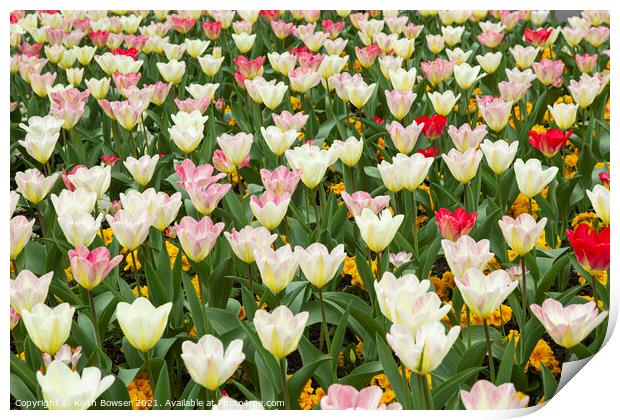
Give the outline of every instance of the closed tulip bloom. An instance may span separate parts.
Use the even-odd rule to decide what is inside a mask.
[[[178,239],[184,252],[189,259],[195,262],[199,262],[205,259],[209,254],[215,245],[217,238],[223,230],[225,226],[223,222],[213,223],[209,216],[204,216],[199,222],[190,216],[184,216],[180,222],[175,224],[175,231]]]
[[[465,28],[464,26],[459,26],[455,27],[449,26],[445,26],[441,28],[442,34],[446,43],[451,47],[456,45],[461,42],[461,38],[464,32]]]
[[[105,78],[98,79],[92,78],[85,81],[85,83],[89,90],[91,95],[98,100],[105,98],[109,90],[110,86],[110,78],[103,77]]]
[[[198,58],[198,61],[202,71],[209,77],[213,77],[219,72],[221,65],[226,57],[215,57],[212,55],[208,54]]]
[[[479,75],[480,70],[480,66],[472,66],[467,63],[463,63],[455,66],[453,70],[455,79],[457,83],[461,89],[466,90],[470,88],[476,81],[485,76],[485,74]]]
[[[575,102],[583,109],[587,108],[591,105],[598,95],[601,87],[601,81],[596,77],[591,77],[586,75],[582,75],[579,81],[571,80],[568,88]]]
[[[507,125],[511,113],[512,103],[504,101],[502,98],[487,97],[479,98],[477,100],[479,110],[487,126],[494,131],[498,133]]]
[[[307,143],[303,145],[286,151],[285,155],[292,169],[302,169],[301,179],[305,186],[311,189],[316,188],[322,180],[328,167],[334,164],[338,157],[338,151],[334,148],[327,149],[322,149],[315,145]]]
[[[373,94],[375,90],[376,84],[367,85],[363,80],[361,82],[356,84],[352,83],[348,83],[344,85],[344,88],[349,102],[359,109],[363,108]],[[413,102],[413,99],[410,101]]]
[[[606,225],[610,225],[610,191],[606,188],[601,185],[595,185],[592,191],[588,190],[586,191],[588,198],[589,198],[593,208],[598,216]]]
[[[546,86],[552,85],[557,87],[563,83],[562,76],[565,66],[561,60],[551,60],[546,58],[538,62],[532,63],[532,67],[539,81]]]
[[[203,215],[209,216],[215,209],[219,203],[232,187],[232,184],[222,184],[216,183],[203,187],[197,182],[185,183],[185,188],[195,208]]]
[[[554,166],[543,170],[541,161],[533,158],[524,163],[519,157],[514,164],[514,170],[520,192],[528,198],[532,198],[539,194],[545,186],[549,184],[556,176],[558,168]]]
[[[53,410],[86,410],[113,384],[115,379],[113,375],[109,375],[103,378],[100,369],[96,367],[87,367],[83,369],[81,375],[61,361],[53,360],[45,370],[45,374],[41,371],[37,371],[37,381],[41,388],[44,400],[48,409]]]
[[[133,347],[143,352],[147,352],[155,346],[162,336],[167,324],[169,314],[172,307],[172,301],[156,308],[147,298],[139,297],[130,304],[125,302],[118,302],[116,309],[116,317],[125,337]]]
[[[357,139],[352,136],[343,141],[339,140],[333,140],[332,147],[337,151],[338,157],[342,163],[350,167],[354,167],[358,162],[361,157],[364,147],[364,143],[362,139]]]
[[[360,231],[362,238],[370,250],[377,253],[382,251],[389,246],[397,232],[404,219],[404,215],[397,215],[393,217],[391,212],[387,209],[383,210],[378,216],[369,209],[365,208],[360,215],[355,218],[356,223]]]
[[[476,60],[482,68],[487,74],[493,74],[498,68],[502,58],[502,53],[500,52],[492,53],[490,52],[483,55],[477,55]]]
[[[294,92],[298,92],[304,94],[314,87],[319,84],[321,78],[318,72],[314,71],[310,68],[306,67],[299,67],[289,73],[288,78],[289,76],[291,90]]]
[[[321,288],[334,278],[346,256],[343,244],[338,245],[330,252],[324,244],[320,243],[314,243],[305,249],[299,246],[295,246],[295,253],[298,255],[300,268],[309,282],[317,288]]]
[[[230,376],[232,376],[240,364],[245,360],[245,356],[242,350],[243,346],[243,341],[239,339],[232,340],[225,351],[222,341],[211,335],[204,335],[196,344],[189,340],[183,342],[181,357],[192,379],[199,384],[211,391],[215,391],[218,387],[226,382]]]
[[[455,282],[465,302],[472,313],[484,319],[492,315],[500,305],[517,286],[518,282],[511,279],[505,270],[496,270],[487,275],[477,268],[470,268],[465,271],[463,276],[459,278],[455,278]]]
[[[516,45],[508,49],[515,60],[516,66],[520,69],[525,69],[530,67],[535,60],[540,50],[540,47],[529,46],[525,47],[520,45]]]
[[[229,232],[224,232],[225,237],[229,243],[234,253],[239,259],[248,264],[255,262],[254,254],[254,250],[271,247],[277,238],[277,234],[271,234],[269,230],[263,227],[253,227],[248,225],[238,231],[234,227],[229,234]]]
[[[141,186],[145,186],[149,183],[153,176],[157,163],[159,159],[159,155],[148,156],[150,155],[145,155],[137,159],[131,156],[130,156],[124,161],[124,165],[133,177]]]
[[[431,282],[425,279],[421,281],[413,274],[406,274],[399,278],[387,271],[382,277],[380,282],[375,281],[374,286],[380,310],[387,319],[394,323],[406,327],[413,335],[425,324],[441,321],[451,309],[451,305],[444,305],[436,293],[429,291]]]
[[[409,112],[414,101],[417,96],[412,90],[410,90],[403,92],[395,90],[391,91],[386,90],[385,94],[389,110],[394,117],[398,120],[402,120]]]
[[[266,191],[258,198],[257,196],[253,195],[250,200],[250,207],[254,215],[260,224],[271,231],[278,227],[282,220],[285,216],[292,196],[286,192],[280,195],[277,194],[271,191]]]
[[[120,244],[125,247],[130,251],[137,249],[146,239],[148,235],[150,227],[153,223],[154,217],[145,210],[131,214],[127,210],[122,209],[116,212],[114,216],[107,215],[106,220],[112,229],[114,236]]]
[[[262,127],[260,128],[262,136],[272,153],[278,157],[284,154],[297,139],[298,133],[295,129],[290,129],[283,131],[279,128],[275,126],[270,126],[266,128]]]
[[[567,230],[566,235],[573,249],[576,258],[579,263],[585,270],[594,275],[608,270],[610,266],[610,227],[605,227],[599,231],[595,228],[586,223],[580,223],[575,230]]]
[[[69,213],[58,216],[57,220],[66,239],[73,247],[77,247],[81,245],[88,247],[92,243],[100,228],[103,217],[103,214],[99,214],[95,219],[91,214],[87,213],[72,214]]]
[[[25,269],[19,272],[15,279],[10,279],[10,304],[14,310],[21,314],[23,310],[31,311],[34,306],[39,303],[44,303],[48,293],[49,287],[53,277],[53,272],[47,273],[39,278],[29,270]]]
[[[19,202],[20,196],[16,191],[12,190],[10,192],[10,218],[13,218],[13,215],[17,207]]]
[[[500,92],[500,96],[504,101],[509,102],[516,103],[522,99],[525,95],[529,89],[531,85],[522,81],[518,80],[512,81],[503,81],[497,84]]]
[[[331,75],[340,73],[348,60],[348,56],[341,57],[338,55],[328,55],[323,58],[317,70],[322,79],[327,80]]]
[[[408,85],[410,81],[409,76],[396,71],[401,68],[403,63],[403,59],[397,56],[386,55],[385,57],[380,57],[378,59],[381,72],[386,79],[390,80],[394,89],[398,90],[406,84]],[[393,83],[391,80],[390,71],[398,72],[395,75],[395,80]],[[412,85],[402,90],[407,90],[412,89],[413,85]],[[394,83],[400,85],[399,87],[395,86]],[[415,80],[413,82],[415,85]]]
[[[123,256],[119,255],[111,259],[109,250],[104,246],[98,247],[91,251],[87,248],[83,246],[79,246],[73,250],[69,250],[68,254],[73,277],[77,283],[88,290],[92,290],[102,282],[112,269],[113,269],[122,261]]]
[[[176,114],[171,115],[174,125],[168,129],[171,138],[174,142],[184,153],[188,154],[195,150],[199,145],[203,138],[204,126],[209,117],[207,116],[202,116],[199,110],[195,110],[189,113],[181,111]]]
[[[483,156],[482,152],[473,148],[469,148],[465,152],[461,152],[456,149],[451,149],[447,155],[442,153],[442,157],[447,165],[451,173],[456,180],[463,184],[465,184],[475,177],[481,160]]]
[[[528,406],[529,396],[520,397],[517,392],[513,383],[504,383],[500,385],[495,385],[491,382],[483,379],[477,381],[473,386],[470,391],[461,390],[460,394],[463,404],[467,410],[511,410],[524,408]]]
[[[469,215],[464,208],[458,208],[451,212],[445,208],[441,208],[435,212],[436,221],[442,238],[452,241],[456,241],[462,236],[467,235],[473,228],[478,213],[474,212]]]
[[[86,103],[90,94],[89,90],[81,91],[75,88],[71,87],[61,91],[49,91],[49,96],[52,102],[50,109],[50,113],[57,118],[64,120],[63,128],[70,130],[78,123],[84,112]]]
[[[383,394],[383,390],[379,386],[375,385],[369,386],[359,391],[352,386],[348,385],[334,384],[329,386],[327,394],[321,399],[320,404],[321,410],[402,410],[401,403],[394,402],[387,405],[381,402]]]
[[[167,193],[159,191],[153,199],[152,204],[153,209],[151,213],[154,217],[152,225],[154,227],[160,231],[164,231],[176,218],[180,208],[182,205],[182,197],[180,192],[176,192],[170,196]]]
[[[223,134],[217,137],[217,142],[223,152],[230,163],[236,167],[239,168],[246,159],[250,152],[253,141],[253,135],[246,133],[238,133],[234,135]]]
[[[424,324],[414,336],[407,328],[394,323],[386,337],[389,344],[404,365],[419,375],[425,375],[431,372],[439,366],[460,334],[460,326],[452,327],[446,335],[444,326],[438,322]]]
[[[63,121],[49,115],[44,117],[35,116],[29,118],[28,125],[20,124],[20,128],[24,129],[26,133],[25,139],[17,142],[24,147],[27,153],[41,164],[45,164],[49,160],[53,153],[58,139],[60,135],[60,131]]]
[[[104,196],[110,186],[111,178],[111,166],[93,166],[92,168],[80,167],[72,174],[67,175],[69,180],[76,188],[83,188],[88,191],[96,192],[98,201]]]
[[[260,273],[263,284],[276,295],[286,288],[296,274],[299,263],[299,254],[293,251],[291,245],[287,244],[275,250],[268,246],[260,248],[254,250],[253,254]]]
[[[506,242],[511,248],[514,251],[521,256],[523,256],[530,252],[536,245],[543,231],[547,221],[544,217],[538,222],[528,213],[523,213],[514,219],[509,216],[504,216],[498,222],[504,238]]]
[[[10,259],[14,260],[21,252],[30,239],[35,221],[33,218],[30,222],[26,217],[19,215],[12,218],[10,222]]]
[[[267,191],[271,191],[277,195],[281,195],[285,193],[292,195],[296,188],[301,177],[301,169],[296,169],[292,170],[285,166],[281,165],[272,171],[261,167],[260,174],[262,183]]]
[[[499,140],[492,142],[487,139],[479,146],[484,155],[488,165],[495,174],[500,175],[506,171],[510,166],[516,155],[519,143],[518,141],[508,143],[504,140]]]
[[[402,252],[394,253],[390,253],[389,256],[389,260],[392,265],[396,268],[398,268],[402,266],[411,261],[411,259],[413,255],[412,253],[408,253],[404,251],[400,251]]]
[[[557,103],[552,106],[548,105],[548,109],[552,116],[554,121],[558,128],[565,131],[569,129],[574,125],[576,118],[578,107],[577,105],[570,103]]]
[[[459,152],[463,152],[471,148],[477,149],[487,134],[487,129],[485,125],[480,125],[472,129],[468,123],[465,123],[458,128],[452,125],[448,129],[448,133],[453,143]]]
[[[163,79],[167,82],[176,85],[180,83],[185,73],[186,67],[186,63],[183,61],[171,60],[167,63],[160,62],[156,63],[157,68]]]
[[[26,329],[31,340],[41,352],[47,353],[54,356],[56,353],[69,337],[72,323],[72,319],[75,311],[68,303],[63,303],[53,308],[49,307],[43,303],[36,303],[30,311],[25,309],[20,312]]]
[[[57,180],[58,174],[53,174],[47,177],[42,174],[37,168],[31,168],[33,169],[28,169],[24,172],[19,171],[15,175],[15,181],[18,187],[18,191],[22,196],[35,205],[43,201]]]
[[[360,216],[364,208],[367,208],[375,214],[377,214],[389,206],[390,197],[386,195],[378,196],[373,198],[370,194],[364,191],[358,191],[350,195],[345,190],[340,194],[343,200],[348,209],[354,217]]]
[[[277,358],[282,359],[297,349],[300,340],[303,334],[309,315],[309,313],[305,311],[295,315],[286,306],[282,305],[275,309],[271,314],[263,310],[256,311],[253,321],[258,335],[264,348]]]
[[[50,197],[55,210],[58,216],[67,215],[75,216],[81,214],[92,213],[95,207],[97,199],[97,194],[94,192],[85,190],[84,188],[77,188],[73,191],[64,188],[58,196],[52,193]]]
[[[301,131],[306,124],[308,120],[309,116],[304,114],[303,112],[299,112],[292,114],[287,111],[283,111],[279,114],[272,114],[272,118],[276,126],[283,132],[288,130],[293,129],[297,131]]]
[[[394,121],[386,126],[386,128],[394,145],[400,153],[407,155],[413,150],[417,142],[418,138],[424,127],[424,123],[419,124],[415,121],[406,127],[396,121]]]
[[[214,98],[216,91],[220,85],[219,83],[207,83],[203,85],[194,83],[193,83],[185,88],[188,93],[195,99],[198,100],[207,99],[211,100]]]
[[[401,92],[406,92],[411,90],[415,84],[417,77],[417,72],[415,67],[413,67],[409,70],[402,69],[399,64],[397,68],[393,69],[389,69],[388,73],[388,77],[391,83],[394,90]]]
[[[297,63],[297,57],[287,51],[283,53],[277,53],[275,52],[267,54],[270,63],[274,71],[281,74],[285,77],[288,77],[289,73],[294,70]]]
[[[30,82],[30,86],[33,92],[38,96],[43,98],[47,96],[49,88],[54,85],[54,82],[56,79],[57,74],[48,72],[43,74],[39,74],[33,71],[29,76]]]
[[[273,111],[279,106],[282,101],[285,93],[289,87],[282,82],[279,82],[274,85],[263,84],[256,87],[257,92],[260,97],[262,103],[269,109]]]
[[[476,268],[480,270],[484,270],[489,262],[494,256],[490,251],[490,243],[487,239],[483,239],[477,242],[467,234],[454,241],[443,239],[441,242],[446,260],[452,272],[456,278],[462,278],[467,268]]]
[[[562,303],[554,299],[548,298],[540,305],[534,304],[530,305],[531,311],[542,324],[547,332],[557,344],[569,349],[575,346],[585,339],[608,315],[608,311],[599,312],[594,301],[581,304],[571,304],[563,307]]]

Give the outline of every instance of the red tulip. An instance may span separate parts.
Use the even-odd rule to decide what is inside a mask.
[[[540,46],[544,44],[548,39],[553,32],[553,28],[547,28],[549,29],[542,28],[535,30],[526,28],[524,32],[524,39],[528,42],[536,46]]]
[[[442,208],[435,212],[436,220],[442,238],[453,241],[455,241],[461,237],[468,234],[472,230],[478,213],[474,212],[470,214],[466,212],[464,208],[458,208],[451,212],[447,208]]]
[[[427,157],[434,157],[438,155],[439,155],[440,151],[439,147],[430,147],[426,149],[418,149],[415,153],[419,153]]]
[[[202,22],[201,26],[207,37],[212,41],[214,41],[219,38],[221,31],[222,27],[222,23],[219,19],[218,21],[212,22],[214,21]]]
[[[579,264],[587,271],[594,274],[595,273],[608,270],[610,265],[610,228],[606,227],[599,232],[587,224],[581,223],[574,231],[568,230],[566,232],[568,239],[572,246]]]
[[[606,172],[600,172],[598,176],[602,184],[609,185],[610,183],[610,172]]]
[[[110,33],[109,31],[98,30],[96,31],[90,31],[89,34],[90,39],[93,44],[99,48],[101,48],[106,45],[107,41],[109,37]]]
[[[111,50],[111,53],[115,55],[120,55],[132,57],[134,60],[138,60],[137,59],[139,52],[137,49],[132,47],[132,48],[127,49],[119,48]]]
[[[538,132],[533,130],[529,131],[529,136],[528,141],[531,145],[542,153],[548,158],[552,157],[560,151],[565,145],[567,141],[573,133],[572,129],[567,132],[557,129],[550,129],[545,132]]]
[[[437,114],[432,116],[422,116],[414,120],[417,124],[424,123],[423,132],[426,137],[432,140],[439,138],[443,131],[447,123],[448,119],[441,115]]]

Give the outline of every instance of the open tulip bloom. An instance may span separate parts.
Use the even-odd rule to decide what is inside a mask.
[[[9,14],[10,66],[9,195],[10,399],[12,408],[89,409],[302,409],[306,410],[521,409],[549,401],[556,393],[564,365],[594,355],[604,344],[612,301],[610,151],[610,11],[480,10],[15,10]]]

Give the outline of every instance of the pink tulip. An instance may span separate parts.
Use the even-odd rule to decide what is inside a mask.
[[[489,48],[495,48],[500,45],[504,37],[504,33],[499,33],[492,31],[487,31],[477,36],[477,40],[483,45]]]
[[[224,232],[224,235],[236,256],[243,261],[249,264],[255,261],[253,251],[260,248],[269,247],[274,243],[277,238],[277,234],[271,234],[268,229],[261,227],[253,227],[248,225],[238,231],[234,227],[229,234],[229,232]]]
[[[206,216],[210,215],[217,206],[226,193],[231,189],[232,184],[219,184],[217,183],[206,186],[202,186],[197,182],[192,182],[188,183],[185,183],[185,188],[194,206],[201,214]]]
[[[49,287],[53,278],[53,271],[38,277],[29,270],[25,269],[20,271],[16,278],[10,280],[10,304],[20,314],[25,310],[30,312],[36,304],[44,303],[48,295]]]
[[[531,84],[526,82],[517,80],[511,81],[503,81],[498,84],[498,87],[500,92],[500,96],[504,101],[509,102],[515,103],[521,100],[530,88]]]
[[[140,121],[142,116],[143,108],[142,104],[136,102],[132,102],[127,100],[128,101],[115,101],[109,102],[109,107],[116,121],[125,129],[131,131]]]
[[[402,406],[398,403],[392,403],[388,405],[380,403],[383,393],[380,387],[375,385],[366,387],[359,391],[353,387],[348,385],[332,384],[328,389],[328,394],[321,399],[320,404],[322,410],[401,410]]]
[[[418,138],[424,127],[424,123],[419,124],[415,121],[406,127],[394,120],[391,124],[386,125],[386,129],[389,134],[392,141],[400,153],[408,155],[414,148],[417,142]]]
[[[73,277],[80,285],[88,290],[91,290],[101,283],[111,270],[115,268],[122,260],[123,256],[119,255],[111,259],[109,250],[106,247],[102,246],[90,251],[85,246],[81,245],[75,249],[68,252]]]
[[[214,224],[209,216],[205,216],[199,221],[196,220],[189,216],[184,216],[180,222],[175,224],[175,231],[184,252],[189,259],[195,262],[199,262],[208,256],[213,248],[218,237],[226,225],[221,222]]]
[[[467,122],[458,128],[452,125],[448,129],[448,134],[457,149],[462,152],[470,148],[478,148],[479,144],[483,141],[487,134],[487,127],[484,125],[480,125],[473,129],[471,127]]]
[[[213,155],[212,160],[213,165],[217,170],[226,174],[231,174],[244,167],[248,165],[250,161],[250,155],[248,154],[244,160],[240,163],[238,167],[232,164],[228,159],[224,151],[219,149],[215,150]]]
[[[308,51],[298,52],[296,55],[299,64],[299,68],[305,69],[309,69],[316,72],[324,58],[323,54],[314,54]]]
[[[259,198],[255,195],[252,196],[250,200],[250,207],[252,211],[259,223],[271,231],[272,231],[279,225],[286,214],[292,196],[286,192],[280,195],[268,190],[267,190]]]
[[[293,32],[294,28],[294,23],[287,23],[280,19],[277,20],[273,20],[270,22],[272,30],[278,39],[282,40],[289,36]]]
[[[254,59],[249,60],[244,56],[241,55],[232,60],[236,65],[239,72],[240,72],[244,79],[249,79],[251,80],[258,76],[261,76],[263,72],[263,65],[265,60],[265,56],[260,56]]]
[[[363,67],[367,68],[371,67],[374,63],[377,56],[381,53],[381,49],[375,44],[363,48],[355,47],[355,52],[358,59]]]
[[[552,85],[558,88],[562,83],[562,76],[565,66],[561,60],[556,60],[544,59],[539,62],[532,63],[532,67],[539,81],[546,86]]]
[[[393,116],[398,120],[402,120],[409,112],[414,101],[417,95],[413,93],[414,92],[410,89],[404,92],[396,90],[388,91],[389,90],[384,91],[388,107]]]
[[[421,69],[424,76],[433,86],[447,79],[452,75],[454,66],[455,63],[441,58],[437,58],[436,60],[425,62],[421,62]]]
[[[529,397],[520,398],[517,394],[514,384],[510,383],[505,383],[497,386],[486,380],[479,380],[473,386],[469,392],[461,389],[461,399],[464,405],[467,410],[494,410],[517,409],[528,407]]]
[[[146,210],[132,214],[125,210],[121,209],[113,215],[106,215],[106,220],[112,229],[114,236],[121,245],[132,251],[138,248],[146,239],[148,235],[150,227],[154,220],[154,216],[148,214]]]
[[[394,253],[390,253],[389,256],[389,260],[392,265],[396,268],[398,268],[403,265],[407,263],[411,260],[413,254],[412,253],[408,253],[404,251],[400,251],[402,252]]]
[[[51,104],[50,113],[57,118],[64,120],[63,128],[70,130],[75,126],[85,111],[85,105],[88,99],[90,92],[88,89],[82,92],[75,88],[69,88],[62,91],[58,91],[50,93]]]
[[[125,90],[130,87],[137,87],[141,77],[141,73],[131,73],[123,74],[118,72],[114,72],[112,76],[115,85],[119,92],[124,93]]]
[[[480,112],[488,127],[498,133],[505,127],[508,122],[512,108],[512,102],[507,102],[501,98],[498,98],[490,96],[484,96],[482,97],[477,97],[477,101]]]
[[[284,111],[279,114],[272,114],[272,118],[275,125],[283,132],[293,129],[300,132],[307,122],[309,117],[308,115],[304,115],[303,112],[298,112],[292,115],[289,111]]]
[[[267,191],[271,191],[277,195],[281,195],[285,193],[292,195],[296,188],[301,177],[301,169],[296,169],[292,170],[285,166],[280,166],[272,171],[264,168],[260,170],[261,179],[264,186]]]
[[[212,176],[214,168],[211,164],[204,164],[197,166],[190,159],[186,159],[179,165],[175,165],[174,169],[180,179],[176,184],[184,188],[187,183],[194,183],[199,185],[202,187],[206,187],[217,182],[221,179],[226,177],[226,173],[222,173]]]
[[[447,239],[451,241],[455,241],[461,237],[468,234],[473,228],[478,213],[476,212],[469,214],[462,208],[458,208],[452,212],[445,208],[442,208],[435,212],[436,219],[442,239]]]
[[[578,69],[583,73],[591,73],[595,67],[597,62],[598,56],[597,54],[590,55],[590,54],[585,53],[583,54],[575,54],[575,62]]]
[[[199,99],[188,98],[184,100],[178,99],[180,98],[175,98],[174,101],[176,105],[179,110],[185,112],[190,113],[195,110],[198,110],[203,116],[206,111],[211,101],[211,99],[207,97]]]
[[[166,99],[170,90],[173,85],[170,83],[165,83],[161,81],[157,81],[156,83],[149,85],[144,85],[144,88],[151,88],[153,91],[153,95],[151,99],[152,103],[158,106],[162,104]]]
[[[347,207],[353,216],[357,217],[361,215],[362,211],[366,208],[370,209],[374,214],[378,214],[389,206],[390,197],[386,195],[378,196],[374,198],[368,193],[364,191],[357,191],[350,195],[344,190],[341,195]]]

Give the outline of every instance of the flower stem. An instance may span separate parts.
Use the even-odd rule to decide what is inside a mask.
[[[130,250],[129,252],[131,260],[132,265],[131,267],[136,286],[138,296],[142,298],[142,292],[139,277],[135,258],[134,253],[137,250]]]
[[[287,376],[287,361],[285,357],[280,360],[280,369],[282,385],[283,398],[286,410],[290,410],[291,408],[290,404],[289,395]]]
[[[323,297],[322,288],[318,288],[318,291],[320,303],[320,307],[322,319],[322,327],[324,331],[324,334],[327,346],[328,353],[331,349],[331,343],[325,310]]]
[[[468,332],[467,337],[468,344],[467,346],[468,348],[471,347],[471,315],[470,310],[468,306],[466,306],[466,316]]]
[[[489,328],[488,323],[486,318],[483,318],[483,323],[485,334],[487,345],[487,351],[491,381],[491,382],[495,382],[495,373],[494,362],[492,352],[492,344],[489,332]]]
[[[143,352],[145,369],[148,376],[151,387],[153,391],[153,395],[155,395],[155,391],[156,383],[155,383],[153,374],[150,361],[149,351],[145,351],[147,352]]]
[[[96,309],[93,295],[92,290],[88,290],[87,292],[90,306],[91,318],[92,320],[97,342],[98,347],[102,349],[103,351],[102,344],[99,329],[97,317],[96,313]]]
[[[419,262],[419,249],[418,228],[417,224],[418,214],[418,207],[417,200],[415,194],[415,189],[411,194],[412,201],[413,219],[412,234],[413,232],[414,249],[416,258]]]
[[[499,174],[495,174],[497,183],[497,196],[499,204],[500,209],[500,213],[503,214],[503,199],[502,195],[501,186],[500,176]]]
[[[522,286],[522,307],[524,315],[524,317],[527,312],[527,300],[526,279],[526,269],[525,256],[521,256]]]

